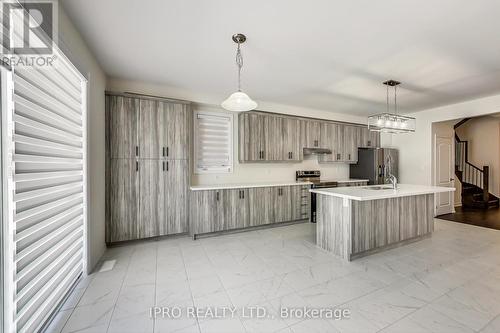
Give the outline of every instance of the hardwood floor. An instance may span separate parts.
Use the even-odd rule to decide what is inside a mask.
[[[455,213],[438,216],[438,218],[446,220],[451,221],[473,225],[480,226],[493,229],[500,230],[500,208],[493,208],[486,210],[457,207]]]

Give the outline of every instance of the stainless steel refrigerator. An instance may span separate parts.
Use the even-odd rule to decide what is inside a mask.
[[[399,178],[398,169],[398,150],[385,148],[358,148],[358,164],[350,164],[350,178],[357,179],[369,179],[369,185],[383,184],[386,183],[386,173],[389,172],[398,178]]]

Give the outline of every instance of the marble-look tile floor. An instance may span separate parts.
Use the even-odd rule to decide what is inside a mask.
[[[193,241],[187,237],[148,242],[107,249],[103,260],[116,259],[116,266],[112,271],[93,274],[81,282],[49,327],[48,332],[134,332],[232,332],[406,332],[500,332],[500,231],[440,220],[436,220],[436,230],[432,237],[416,243],[360,259],[350,263],[344,263],[315,246],[315,225],[307,223],[215,237]],[[181,317],[177,319],[151,318],[150,311],[151,306],[172,307],[243,307],[257,306],[265,308],[274,318],[259,319],[246,317],[240,312],[234,318],[210,319]],[[300,308],[305,306],[311,308],[335,307],[350,310],[350,319],[337,320],[329,319],[280,318],[280,308]]]

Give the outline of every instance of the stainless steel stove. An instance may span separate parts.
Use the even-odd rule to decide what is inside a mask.
[[[307,171],[296,171],[296,181],[308,181],[312,183],[311,187],[315,189],[322,188],[330,188],[337,187],[339,183],[332,181],[321,181],[321,172],[318,170],[309,170]],[[311,192],[310,204],[311,210],[311,215],[310,213],[312,223],[316,223],[316,194]]]

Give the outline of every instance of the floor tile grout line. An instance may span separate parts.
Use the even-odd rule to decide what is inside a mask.
[[[185,274],[186,276],[186,282],[187,282],[191,297],[192,304],[194,308],[196,306],[195,303],[193,294],[186,267],[185,259],[183,250],[180,246],[179,248],[180,254],[181,256]],[[200,323],[197,317],[196,318],[196,322],[198,329],[199,332],[201,333],[201,328]]]
[[[114,302],[114,305],[113,305],[110,317],[107,327],[106,332],[108,332],[112,322],[114,313],[116,306],[117,303],[120,296],[121,292],[122,289],[130,267],[133,256],[137,250],[136,247],[134,247],[129,259],[125,273],[123,277],[122,282],[119,289],[118,294]]]

